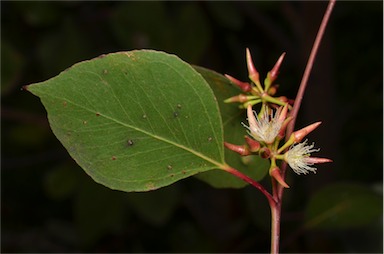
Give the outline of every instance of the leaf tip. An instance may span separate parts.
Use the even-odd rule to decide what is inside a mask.
[[[25,85],[21,87],[20,90],[22,91],[26,90],[24,91],[29,91],[29,89],[30,85]]]

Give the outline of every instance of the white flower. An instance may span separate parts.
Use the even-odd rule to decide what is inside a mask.
[[[257,114],[253,111],[251,106],[248,106],[247,111],[248,120],[249,126],[248,126],[243,123],[241,124],[248,129],[251,136],[258,141],[263,142],[269,144],[273,143],[281,128],[285,117],[280,117],[282,109],[283,108],[279,108],[273,115],[273,112],[269,112],[269,110],[265,110],[260,119]]]
[[[316,168],[310,166],[316,164],[314,163],[319,163],[328,162],[331,160],[319,158],[311,158],[310,155],[313,152],[317,152],[321,149],[313,149],[314,145],[312,142],[312,145],[307,145],[307,140],[303,141],[305,142],[299,143],[293,146],[285,153],[284,158],[285,160],[293,170],[296,173],[300,175],[301,173],[306,174],[310,173],[308,172],[310,171],[316,173]],[[326,161],[320,161],[317,159],[328,160]]]

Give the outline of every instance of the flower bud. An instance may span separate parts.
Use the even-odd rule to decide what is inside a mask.
[[[230,150],[231,150],[243,156],[250,155],[251,153],[248,148],[244,145],[236,145],[226,142],[224,142],[224,146]]]
[[[271,96],[275,95],[279,87],[279,85],[277,84],[273,85],[268,89],[268,94]]]
[[[225,74],[225,77],[229,79],[232,83],[239,87],[242,91],[246,92],[250,92],[252,89],[252,85],[247,82],[243,82],[236,79],[229,75]]]
[[[285,96],[281,96],[276,98],[279,99],[277,100],[287,103],[288,102],[288,98]]]
[[[289,188],[289,185],[286,183],[281,175],[280,170],[278,167],[274,167],[272,168],[271,168],[269,172],[270,176],[271,176],[281,185],[285,188]]]
[[[286,118],[282,125],[282,126],[277,137],[279,138],[280,141],[285,135],[285,132],[287,127],[289,123],[293,118],[294,117],[289,116],[291,117]]]
[[[333,160],[325,158],[313,157],[307,157],[306,160],[307,163],[312,164],[319,164],[324,163],[333,162]]]
[[[253,139],[248,136],[245,136],[246,143],[247,143],[251,152],[255,152],[259,151],[259,150],[261,146],[259,142]]]
[[[246,52],[247,68],[248,68],[249,78],[256,84],[260,83],[259,78],[259,74],[255,67],[254,66],[249,49],[247,47]]]
[[[311,132],[317,128],[321,123],[320,121],[315,123],[314,123],[303,128],[297,131],[293,132],[294,140],[295,143],[298,143],[306,136]]]
[[[280,112],[278,116],[278,121],[284,122],[287,117],[288,109],[288,105],[286,104],[281,108],[280,106],[279,112]]]
[[[272,70],[269,73],[269,74],[271,82],[272,83],[276,80],[279,72],[279,69],[286,53],[284,52],[279,58]]]
[[[229,98],[223,101],[226,103],[240,102],[241,103],[247,102],[250,98],[248,98],[248,96],[244,94],[240,94]]]

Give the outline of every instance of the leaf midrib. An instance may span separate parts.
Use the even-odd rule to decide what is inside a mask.
[[[226,168],[225,163],[221,163],[208,157],[203,154],[185,146],[177,143],[173,141],[154,134],[139,128],[133,126],[108,116],[96,111],[91,110],[66,98],[62,98],[50,95],[45,93],[47,96],[52,98],[64,100],[68,103],[70,103],[91,113],[97,114],[101,117],[103,117],[111,121],[121,125],[125,127],[130,128],[137,131],[147,135],[151,137],[164,142],[175,146],[191,153],[197,156],[218,167],[219,168]]]

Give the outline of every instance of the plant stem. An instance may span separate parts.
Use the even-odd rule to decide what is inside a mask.
[[[314,42],[307,64],[303,75],[297,95],[294,104],[291,114],[293,117],[292,121],[289,124],[287,128],[287,136],[288,138],[293,131],[297,115],[300,108],[301,103],[307,84],[314,62],[320,44],[326,27],[328,23],[329,18],[332,12],[336,0],[330,0],[328,4],[327,8],[322,21]]]
[[[237,177],[250,184],[260,191],[267,199],[271,207],[276,205],[276,201],[270,193],[259,183],[248,176],[237,170],[233,168],[228,166],[229,167],[220,168],[223,170]]]
[[[287,142],[292,133],[294,129],[297,115],[300,108],[303,96],[306,88],[310,73],[312,69],[315,58],[317,54],[320,43],[324,34],[324,32],[329,20],[329,18],[333,10],[336,0],[330,0],[327,7],[326,11],[324,15],[318,32],[316,36],[314,44],[311,50],[310,56],[307,63],[300,85],[290,116],[294,117],[293,118],[287,127],[286,136],[286,140]],[[282,177],[285,178],[286,169],[287,165],[284,161],[281,166]],[[278,188],[279,199],[281,200],[284,188],[280,185]]]
[[[277,202],[276,205],[272,206],[271,207],[271,248],[270,252],[271,254],[275,254],[279,253],[280,233],[280,227],[281,207],[281,202]]]
[[[287,128],[286,137],[287,142],[292,133],[294,129],[296,119],[308,81],[310,73],[312,69],[315,58],[326,27],[335,4],[336,0],[330,0],[323,18],[308,60],[300,85],[291,114],[293,118],[289,124]],[[280,228],[281,210],[282,200],[284,188],[273,180],[272,178],[273,198],[276,202],[274,206],[271,205],[271,215],[272,219],[271,224],[271,253],[275,254],[279,253]],[[283,179],[285,179],[287,164],[284,160],[281,166],[281,171]]]

